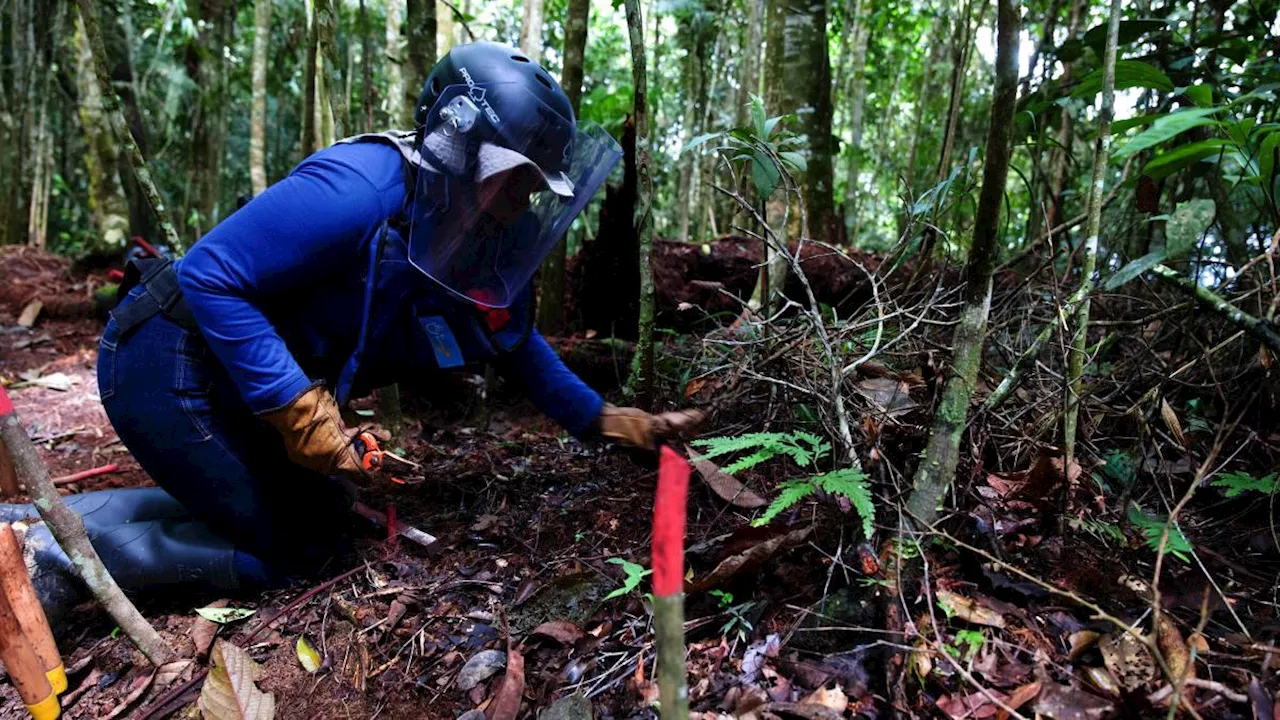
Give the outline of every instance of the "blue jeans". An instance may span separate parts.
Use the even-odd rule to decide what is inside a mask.
[[[290,463],[280,433],[248,409],[228,376],[199,333],[186,330],[160,313],[142,322],[122,338],[114,318],[108,322],[101,337],[97,371],[101,398],[109,419],[121,439],[151,478],[201,521],[243,551],[262,561],[273,574],[309,574],[342,548],[354,494],[349,485]],[[145,289],[138,285],[123,302],[128,303]]]

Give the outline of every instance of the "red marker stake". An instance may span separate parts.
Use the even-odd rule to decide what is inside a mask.
[[[688,720],[688,697],[683,626],[684,542],[687,506],[687,496],[690,468],[686,460],[668,446],[661,449],[654,515],[652,550],[655,627],[659,670],[660,712],[662,720]]]

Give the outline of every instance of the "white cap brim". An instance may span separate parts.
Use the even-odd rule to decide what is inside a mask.
[[[557,195],[564,197],[574,197],[574,185],[564,172],[559,171],[547,172],[526,156],[514,150],[491,143],[481,143],[478,153],[475,177],[477,181],[482,181],[499,173],[506,172],[521,166],[529,166],[541,176],[549,190]]]

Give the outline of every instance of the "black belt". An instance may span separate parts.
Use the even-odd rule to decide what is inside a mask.
[[[122,338],[133,329],[154,315],[162,313],[178,325],[191,331],[198,328],[183,295],[171,260],[159,258],[134,258],[126,264],[125,275],[117,292],[118,304],[111,314],[117,324]],[[130,303],[121,305],[131,290],[139,284],[145,287],[146,292],[138,294]]]

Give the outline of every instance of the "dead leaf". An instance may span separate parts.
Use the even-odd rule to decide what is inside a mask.
[[[198,615],[192,622],[188,634],[194,647],[196,658],[203,662],[208,655],[220,626],[216,623]],[[220,599],[207,605],[206,608],[225,608],[230,601],[226,599]]]
[[[907,413],[917,408],[919,404],[909,396],[910,386],[906,383],[890,377],[877,377],[860,381],[853,386],[855,390],[884,410],[886,415],[893,417]]]
[[[1094,688],[1106,696],[1118,699],[1121,695],[1121,688],[1115,679],[1106,668],[1098,667],[1087,667],[1083,669],[1085,677]]]
[[[253,609],[239,608],[217,607],[205,607],[196,609],[197,614],[212,622],[220,624],[227,624],[248,618],[257,612]]]
[[[1096,644],[1100,636],[1097,632],[1089,630],[1082,630],[1071,634],[1068,639],[1071,646],[1068,656],[1068,660],[1073,662],[1077,660],[1083,653]]]
[[[545,622],[530,632],[530,636],[541,636],[550,638],[564,645],[572,645],[585,636],[585,632],[572,622],[561,620]]]
[[[1258,677],[1252,676],[1247,689],[1247,694],[1253,709],[1253,720],[1273,720],[1275,713],[1274,705],[1271,695],[1263,686]]]
[[[156,677],[157,670],[153,670],[145,675],[140,675],[131,682],[129,689],[123,700],[108,714],[101,720],[114,720],[129,710],[149,688]]]
[[[18,374],[23,381],[14,385],[15,390],[20,387],[36,386],[64,392],[70,390],[73,385],[79,383],[79,378],[73,377],[61,372],[57,372],[43,376],[37,375],[35,371]]]
[[[1006,702],[1007,696],[1000,692],[988,689],[987,693],[977,692],[961,696],[944,696],[937,701],[937,707],[951,717],[959,719],[966,718],[982,719],[995,716],[1000,709],[999,705],[994,702],[993,698],[1002,702]]]
[[[24,307],[19,316],[17,323],[20,327],[27,328],[33,327],[43,306],[42,300],[38,299],[33,299]]]
[[[217,639],[211,652],[212,666],[205,680],[198,702],[198,706],[205,720],[273,720],[275,709],[274,694],[262,692],[255,684],[261,674],[261,668],[244,650],[231,643]]]
[[[814,526],[810,525],[805,527],[776,535],[724,559],[704,578],[688,587],[687,592],[703,592],[717,586],[735,575],[757,569],[779,550],[796,546],[805,540],[813,530]]]
[[[1131,634],[1122,631],[1117,634],[1108,633],[1099,639],[1098,646],[1103,656],[1105,666],[1124,691],[1133,692],[1139,689],[1155,676],[1156,670],[1156,663],[1146,645]]]
[[[1204,636],[1197,632],[1192,634],[1187,644],[1198,653],[1197,654],[1202,656],[1210,650],[1208,643]]]
[[[1175,412],[1166,400],[1162,397],[1160,411],[1162,419],[1179,445],[1183,447],[1187,447],[1186,439],[1181,425]]]
[[[468,659],[459,672],[457,686],[462,690],[466,691],[471,689],[495,674],[503,668],[506,661],[506,655],[500,650],[491,649],[479,652]]]
[[[538,714],[538,720],[591,720],[595,717],[592,705],[587,698],[577,693],[559,698],[549,707]]]
[[[984,606],[974,600],[940,588],[937,592],[938,599],[953,611],[955,616],[970,623],[999,628],[1004,628],[1006,624],[1003,615],[992,609]]]
[[[1173,680],[1183,683],[1183,696],[1188,702],[1192,702],[1194,698],[1194,689],[1184,683],[1188,680],[1195,677],[1195,667],[1191,660],[1190,649],[1177,628],[1167,615],[1161,613],[1157,626],[1157,645],[1167,664]]]
[[[828,708],[838,713],[843,713],[850,703],[840,684],[836,684],[833,688],[820,687],[801,701],[801,705],[817,705]]]
[[[101,670],[95,667],[91,671],[74,689],[60,698],[61,704],[64,710],[71,707],[86,693],[90,690],[96,687],[103,674]]]
[[[809,705],[794,703],[787,703],[769,702],[757,708],[762,718],[764,713],[770,713],[801,718],[805,720],[839,720],[843,715],[821,705]]]
[[[1019,709],[1028,702],[1034,699],[1040,694],[1041,688],[1041,681],[1037,680],[1030,683],[1023,685],[1012,692],[1005,701],[1008,706],[1015,710]],[[1005,715],[1003,708],[998,715]]]
[[[491,514],[482,514],[470,528],[472,532],[486,532],[494,529],[500,524],[501,520],[499,516]]]
[[[1055,682],[1042,680],[1042,686],[1038,697],[1032,708],[1034,712],[1053,720],[1099,720],[1113,713],[1115,708],[1113,704],[1086,691],[1075,685],[1065,685]]]
[[[721,471],[718,465],[709,460],[698,460],[694,459],[691,463],[699,475],[718,497],[737,507],[744,508],[755,508],[762,507],[768,504],[766,500],[746,487],[739,480]],[[699,455],[687,445],[686,450],[690,458],[695,458]]]
[[[308,642],[304,636],[299,636],[295,646],[295,651],[299,661],[304,670],[309,673],[314,673],[322,666],[322,659],[320,655]]]
[[[180,678],[186,675],[193,664],[195,660],[187,659],[169,662],[159,667],[155,679],[154,686],[158,689],[165,687]]]
[[[485,712],[487,720],[514,720],[519,713],[523,698],[525,684],[524,667],[524,658],[515,648],[509,648],[507,652],[507,669],[503,679]]]
[[[767,657],[776,657],[780,647],[780,635],[776,633],[771,633],[765,639],[756,641],[749,646],[745,652],[742,663],[742,669],[741,682],[745,684],[753,683],[757,679]]]
[[[919,681],[923,683],[933,671],[934,665],[932,657],[932,653],[928,648],[925,640],[922,638],[916,641],[915,648],[910,654],[909,661],[909,665],[915,672]]]

